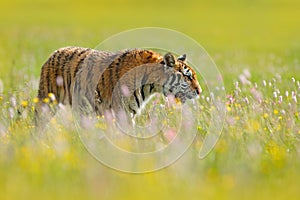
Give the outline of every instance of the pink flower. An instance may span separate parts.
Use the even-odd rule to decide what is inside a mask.
[[[250,91],[256,100],[260,103],[262,103],[262,98],[260,92],[259,92],[253,87]]]
[[[128,87],[126,85],[122,85],[121,88],[122,94],[127,97],[131,96],[130,95],[130,92]]]
[[[61,76],[57,76],[56,81],[56,82],[58,86],[62,86],[63,84],[63,77]]]
[[[164,135],[169,142],[173,140],[176,136],[176,131],[172,129],[168,129],[165,133]]]
[[[227,95],[227,100],[228,98],[227,104],[229,105],[233,103],[234,101],[234,97],[231,95]]]

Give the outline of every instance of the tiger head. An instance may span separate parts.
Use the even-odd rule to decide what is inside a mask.
[[[198,97],[202,91],[201,87],[197,79],[196,73],[186,62],[186,56],[185,54],[177,58],[176,59],[174,55],[170,53],[166,53],[163,58],[163,61],[160,63],[164,65],[164,66],[166,70],[167,71],[171,72],[167,79],[167,80],[163,86],[163,92],[165,96],[169,95],[170,94],[174,95],[176,99],[180,100],[183,104],[187,99],[193,99]]]

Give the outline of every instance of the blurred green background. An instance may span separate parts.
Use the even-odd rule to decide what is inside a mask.
[[[90,0],[81,1],[77,0],[70,1],[64,0],[41,0],[37,1],[23,0],[1,1],[0,16],[0,60],[1,78],[8,85],[11,78],[6,75],[15,76],[12,67],[25,70],[38,77],[40,67],[52,51],[60,47],[74,45],[93,48],[104,39],[123,30],[140,27],[155,26],[173,29],[185,33],[199,42],[212,56],[223,73],[239,73],[234,69],[230,69],[226,63],[237,64],[254,64],[250,68],[255,68],[259,63],[259,59],[270,54],[281,56],[287,62],[299,58],[300,52],[300,2],[296,0],[227,0],[199,1],[191,0],[181,1],[177,0],[169,1],[106,0],[108,1]]]
[[[246,68],[252,73],[252,80],[261,84],[263,79],[270,80],[279,73],[284,82],[278,84],[284,89],[294,88],[290,77],[300,78],[300,0],[184,0],[163,1],[153,0],[149,1],[127,0],[35,0],[3,0],[0,5],[0,79],[3,83],[5,94],[19,93],[19,91],[30,92],[32,98],[36,93],[36,88],[28,91],[24,85],[31,80],[38,80],[41,66],[55,49],[65,46],[95,47],[104,39],[121,31],[133,28],[154,26],[173,29],[184,33],[198,41],[210,54],[223,74],[226,88],[230,91],[239,74]],[[15,125],[10,120],[2,121],[0,125],[7,124],[9,136],[0,137],[1,146],[0,167],[0,199],[65,199],[69,197],[75,198],[114,199],[279,199],[299,199],[299,154],[282,153],[299,141],[293,139],[293,145],[287,142],[280,145],[270,142],[269,137],[254,135],[257,133],[250,127],[255,123],[261,123],[261,118],[254,113],[247,115],[252,109],[249,105],[245,112],[245,121],[251,123],[246,126],[234,127],[236,132],[250,129],[251,134],[244,137],[225,140],[219,143],[219,147],[203,161],[197,159],[198,145],[175,164],[168,168],[155,173],[140,175],[131,175],[120,173],[102,166],[89,155],[81,144],[76,133],[53,131],[54,142],[66,144],[68,148],[59,155],[50,145],[52,140],[34,143],[29,130],[21,126]],[[262,153],[251,157],[245,149],[247,144],[258,144],[257,148],[266,148]],[[4,103],[0,106],[5,114],[8,105]],[[285,138],[286,129],[282,129],[280,139]],[[272,105],[268,108],[271,116],[273,109]],[[254,122],[249,120],[255,118]]]
[[[89,0],[85,1],[47,0],[32,1],[28,0],[16,0],[12,1],[2,1],[0,11],[0,66],[1,78],[8,86],[12,86],[11,82],[15,77],[15,69],[22,69],[22,73],[27,72],[37,77],[41,66],[51,52],[60,47],[73,45],[74,46],[94,47],[104,39],[121,31],[139,27],[155,26],[173,29],[184,33],[198,41],[212,56],[223,73],[231,72],[225,80],[231,80],[231,74],[238,74],[239,70],[229,66],[225,63],[245,65],[245,61],[250,62],[250,68],[256,68],[261,59],[273,54],[283,57],[286,62],[293,62],[295,58],[299,58],[300,50],[300,39],[299,35],[300,29],[300,2],[296,0],[257,0],[253,1],[239,0],[230,0],[196,1],[192,0],[180,1],[144,1],[130,0],[126,1],[118,0],[107,1]]]
[[[177,0],[171,1],[143,1],[131,0],[123,1],[109,0],[105,1],[93,0],[79,1],[55,0],[51,1],[47,0],[32,1],[26,0],[2,1],[1,10],[1,31],[2,37],[7,36],[14,40],[19,40],[20,43],[30,39],[50,42],[54,45],[66,45],[71,44],[88,46],[97,44],[102,38],[127,29],[148,26],[157,26],[175,29],[193,37],[211,51],[246,49],[263,50],[282,50],[288,48],[299,48],[299,24],[300,20],[299,13],[299,0],[256,0],[252,1],[244,0],[229,0],[197,1],[191,0],[181,1]]]

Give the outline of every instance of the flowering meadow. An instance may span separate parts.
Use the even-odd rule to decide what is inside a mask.
[[[150,174],[138,175],[125,174],[106,167],[96,161],[86,150],[80,140],[72,121],[72,115],[69,107],[62,107],[60,111],[50,122],[45,131],[41,133],[35,130],[33,118],[34,108],[38,100],[28,85],[37,83],[29,78],[24,84],[26,88],[18,89],[14,92],[2,94],[0,98],[1,114],[0,134],[1,150],[0,164],[1,168],[1,195],[9,199],[14,198],[32,197],[41,198],[61,198],[72,197],[77,199],[89,197],[93,198],[111,196],[117,199],[123,196],[129,199],[140,196],[144,193],[155,194],[160,198],[173,198],[178,197],[185,198],[191,195],[196,199],[200,195],[216,198],[233,198],[241,195],[245,198],[283,198],[290,197],[295,199],[299,197],[298,182],[300,175],[299,171],[300,163],[300,125],[299,112],[300,86],[299,79],[293,77],[287,78],[275,73],[273,78],[254,81],[250,69],[244,69],[232,82],[229,90],[226,90],[226,104],[227,114],[222,134],[216,146],[205,159],[200,160],[197,155],[207,131],[211,106],[211,94],[204,91],[199,100],[201,114],[199,121],[197,138],[183,157],[170,167]],[[43,100],[45,103],[54,104],[53,95]],[[165,193],[165,189],[175,191]]]
[[[171,4],[159,1],[153,3],[146,8],[137,1],[131,0],[123,6],[120,1],[88,1],[84,3],[75,0],[71,3],[65,0],[42,1],[38,3],[25,0],[5,1],[0,9],[0,174],[0,199],[152,199],[300,199],[300,165],[300,48],[299,35],[300,29],[299,2],[295,0],[267,0],[254,2],[230,0],[225,3],[219,0],[214,3],[208,1],[175,1]],[[222,133],[216,145],[204,159],[199,159],[199,151],[208,132],[212,110],[216,109],[212,104],[213,95],[207,89],[200,72],[198,75],[203,92],[197,100],[199,116],[195,116],[198,122],[196,138],[183,156],[170,166],[154,172],[139,174],[124,173],[110,168],[97,161],[84,146],[75,127],[70,107],[58,104],[53,94],[43,100],[45,104],[60,107],[58,112],[41,131],[36,129],[34,121],[34,110],[39,100],[36,98],[41,67],[52,51],[63,46],[74,46],[95,47],[100,42],[111,35],[127,29],[145,26],[157,26],[178,30],[192,37],[205,47],[221,73],[224,87],[215,89],[225,92],[224,105],[226,112]],[[168,132],[165,139],[158,141],[162,144],[174,133]],[[123,146],[130,149],[130,144],[122,143]],[[106,130],[102,123],[97,128]],[[170,114],[167,118],[172,119]]]

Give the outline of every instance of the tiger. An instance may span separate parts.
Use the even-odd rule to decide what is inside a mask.
[[[42,101],[52,93],[56,102],[60,104],[73,106],[74,101],[82,101],[75,103],[86,104],[85,99],[92,105],[92,110],[99,115],[103,115],[107,109],[116,112],[124,110],[133,117],[139,114],[149,99],[154,95],[161,92],[165,97],[173,95],[175,99],[183,103],[187,100],[199,97],[202,89],[198,81],[196,72],[188,65],[185,54],[176,58],[173,54],[168,52],[163,55],[154,51],[145,49],[126,49],[115,52],[101,51],[95,49],[79,47],[63,47],[53,52],[52,54],[42,67],[41,72],[37,98],[40,102],[36,109],[36,116],[40,115],[42,108],[46,103]]]

